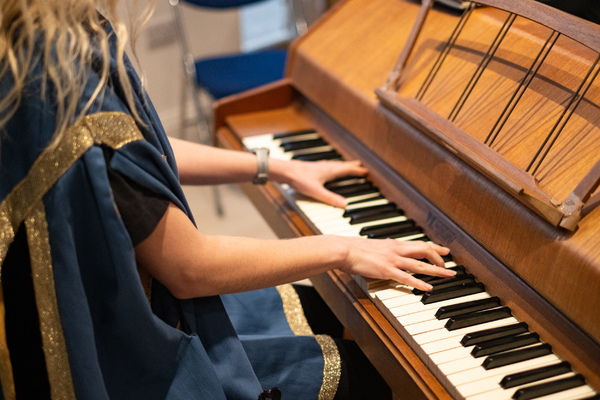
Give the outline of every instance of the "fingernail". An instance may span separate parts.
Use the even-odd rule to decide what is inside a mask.
[[[429,284],[426,284],[424,289],[423,290],[427,291],[431,291],[433,288],[433,286]]]

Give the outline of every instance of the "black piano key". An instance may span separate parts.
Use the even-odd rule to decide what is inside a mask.
[[[274,140],[281,139],[303,135],[317,132],[313,129],[304,129],[302,130],[293,131],[287,132],[277,133],[273,135]]]
[[[429,282],[435,288],[440,288],[452,286],[467,280],[471,280],[474,281],[475,279],[473,275],[468,273],[463,273],[465,274],[456,275],[452,277],[448,278],[443,278],[437,277],[437,279]]]
[[[433,290],[451,287],[461,285],[466,283],[475,282],[474,276],[471,274],[464,274],[462,275],[456,276],[449,278],[444,278],[440,279],[439,276],[437,279],[427,282],[433,286]],[[427,292],[419,289],[412,289],[413,294],[420,295]]]
[[[416,225],[413,219],[408,219],[403,221],[388,223],[373,225],[362,228],[359,233],[362,236],[368,236],[371,234],[379,235],[388,233],[392,233],[396,229],[402,229],[408,227],[412,227]]]
[[[461,340],[461,345],[465,347],[491,340],[503,337],[516,335],[528,332],[528,325],[523,322],[514,324],[468,333]]]
[[[413,277],[414,277],[421,280],[425,282],[429,282],[433,280],[437,280],[440,278],[437,276],[435,276],[423,274],[414,274]],[[458,276],[466,274],[466,272],[465,267],[461,265],[456,265],[458,266],[451,267],[447,269],[452,270],[456,272],[455,277]],[[427,260],[421,260],[424,262],[430,262]]]
[[[532,399],[552,394],[585,385],[585,378],[581,375],[576,375],[572,377],[565,378],[528,387],[517,390],[513,396],[513,399],[518,400],[525,400]]]
[[[450,318],[445,325],[446,329],[450,330],[454,330],[477,325],[480,324],[506,318],[511,316],[511,310],[507,307],[500,307],[500,308],[460,315]]]
[[[400,209],[395,209],[391,210],[383,211],[376,213],[372,213],[368,212],[356,214],[351,217],[349,223],[350,225],[354,225],[363,223],[376,221],[405,215],[404,214],[404,211]]]
[[[487,370],[504,366],[552,354],[552,347],[548,344],[543,344],[534,346],[523,349],[515,350],[488,356],[482,364],[482,367]]]
[[[299,154],[293,156],[292,158],[293,160],[308,161],[314,161],[329,160],[342,159],[341,155],[335,150],[331,150],[329,151],[317,152],[313,153]]]
[[[293,141],[283,141],[280,145],[284,152],[294,151],[299,150],[314,148],[325,146],[329,145],[324,139],[319,138],[317,139],[312,139]]]
[[[416,226],[410,229],[399,230],[399,231],[388,235],[384,237],[373,237],[369,236],[368,238],[377,239],[387,238],[396,239],[403,238],[411,236],[418,235],[423,233],[423,231],[421,227]],[[419,237],[419,240],[424,240],[423,237]]]
[[[372,206],[355,208],[348,208],[343,212],[343,217],[347,218],[348,217],[352,217],[355,215],[374,213],[377,213],[383,211],[394,210],[397,208],[395,203],[390,203]]]
[[[500,299],[497,297],[489,297],[491,298],[477,300],[456,304],[446,306],[439,308],[434,316],[438,319],[444,319],[459,315],[492,308],[501,306]]]
[[[373,226],[363,227],[359,233],[361,236],[365,236],[369,238],[383,238],[395,233],[416,228],[414,220],[408,219],[408,220],[384,224]]]
[[[441,256],[444,262],[449,262],[453,261],[453,258],[451,254],[446,254],[448,255]],[[427,262],[428,262],[427,259],[420,259],[420,261]]]
[[[438,290],[433,290],[424,294],[421,300],[422,304],[430,304],[441,301],[460,297],[485,291],[485,286],[481,283],[468,283],[464,284],[447,288],[443,288]]]
[[[340,177],[327,182],[324,184],[325,188],[329,189],[333,187],[339,186],[343,186],[346,182],[353,182],[358,181],[365,182],[366,180],[367,179],[363,176],[352,175],[341,177]]]
[[[370,182],[365,182],[361,183],[351,184],[337,187],[333,187],[329,189],[331,191],[337,194],[341,195],[345,197],[350,197],[357,196],[363,194],[374,193],[378,193],[377,188]]]
[[[525,371],[508,375],[501,380],[500,385],[502,388],[506,389],[530,383],[567,373],[571,371],[571,365],[567,362],[559,362],[561,363],[540,367]]]
[[[535,333],[526,333],[526,334],[515,336],[511,336],[484,342],[474,346],[473,350],[471,351],[471,355],[476,358],[486,356],[504,351],[511,350],[534,344],[539,343],[539,335]]]

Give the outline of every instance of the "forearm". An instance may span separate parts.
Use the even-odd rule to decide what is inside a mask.
[[[267,287],[306,278],[333,268],[339,268],[343,266],[347,256],[345,248],[338,243],[335,238],[309,237],[287,240],[267,240],[237,237],[217,236],[204,235],[196,229],[176,206],[171,205],[151,236],[136,247],[136,255],[139,266],[163,283],[178,298],[188,298],[244,291]]]
[[[263,288],[304,279],[344,265],[347,255],[346,249],[333,237],[306,237],[284,240],[268,240],[221,236],[206,236],[207,251],[199,269],[190,270],[190,276],[195,278],[195,283],[189,286],[186,297],[239,292]]]
[[[169,138],[175,157],[178,168],[181,183],[197,185],[231,183],[237,183],[251,181],[255,175],[257,166],[256,157],[254,154],[217,148],[174,138]]]
[[[165,285],[178,298],[189,298],[257,289],[306,278],[336,268],[349,273],[379,279],[392,279],[425,290],[430,290],[431,286],[411,276],[406,271],[449,277],[454,273],[441,268],[444,264],[440,254],[447,254],[448,249],[422,242],[400,242],[393,240],[372,240],[333,236],[313,236],[287,240],[264,240],[234,237],[208,236],[200,233],[180,209],[171,204],[151,235],[135,248],[136,258],[140,267]],[[432,265],[418,260],[428,258]]]
[[[177,139],[170,139],[178,167],[181,184],[210,184],[239,183],[252,181],[257,173],[257,156],[251,153],[221,149]],[[339,207],[344,207],[345,202],[344,198],[325,189],[323,185],[327,181],[350,175],[364,175],[368,172],[356,161],[341,162],[337,161],[324,161],[312,162],[288,161],[268,158],[268,177],[271,181],[288,184],[297,191],[309,197]]]

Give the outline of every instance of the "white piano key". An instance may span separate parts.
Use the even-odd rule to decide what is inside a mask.
[[[463,395],[468,400],[510,400],[517,390],[533,386],[538,384],[555,381],[556,380],[570,377],[576,375],[572,372],[543,380],[537,382],[519,386],[512,388],[504,389],[499,386],[487,391],[485,387],[479,387],[475,384],[470,384],[469,386],[459,387],[456,389],[462,394],[462,390],[466,388],[470,391],[478,391],[479,392],[468,395]],[[558,396],[561,392],[556,393]]]
[[[343,211],[339,208],[323,203],[308,199],[296,199],[296,205],[304,212],[309,216],[313,215],[317,215],[320,213],[330,213],[333,211]]]
[[[406,241],[417,240],[422,238],[426,236],[424,233],[418,233],[420,234],[415,234],[413,235],[397,238],[394,240],[402,241]]]
[[[408,325],[429,320],[438,320],[435,316],[437,310],[441,307],[458,304],[471,301],[489,298],[489,294],[483,292],[456,298],[429,304],[423,304],[420,300],[422,296],[420,295],[415,295],[420,301],[389,308],[392,315],[399,319],[403,325]],[[448,318],[445,318],[441,320],[445,324]]]
[[[440,370],[446,375],[449,375],[458,372],[473,368],[477,368],[478,366],[482,365],[486,357],[476,358],[471,356],[450,361],[438,364],[436,364]],[[532,347],[537,345],[532,345],[520,347],[523,348]]]
[[[553,354],[549,355],[508,365],[502,367],[486,370],[480,365],[460,372],[443,376],[445,382],[464,398],[479,392],[480,388],[484,388],[487,392],[501,387],[499,382],[507,375],[524,371],[543,366],[560,362],[561,360]],[[514,392],[513,387],[506,390]],[[434,367],[439,370],[437,365]]]
[[[393,217],[354,225],[332,224],[329,226],[321,226],[317,223],[315,224],[320,231],[324,234],[332,234],[344,236],[359,236],[360,230],[364,227],[377,225],[382,224],[405,221],[407,218],[404,216],[400,216],[396,217]]]
[[[431,361],[436,364],[440,364],[464,358],[469,358],[474,357],[470,354],[473,347],[474,346],[464,347],[461,346],[445,350],[446,351],[438,352],[429,355]],[[484,358],[480,358],[481,363]]]
[[[471,301],[479,300],[491,297],[488,293],[484,292],[464,296],[459,298],[451,299],[429,304],[424,304],[419,301],[419,303],[414,303],[406,306],[396,307],[391,310],[394,316],[398,317],[415,313],[419,313],[429,311],[432,318],[435,318],[435,314],[439,308],[451,305],[459,304]]]
[[[270,148],[275,147],[274,141],[273,134],[265,134],[261,135],[258,135],[246,137],[243,140],[244,145],[249,149],[260,147],[265,147]]]
[[[412,288],[395,282],[391,281],[388,285],[376,288],[370,292],[381,301],[387,300],[395,297],[407,295],[409,294],[412,295]]]
[[[420,323],[415,324],[406,326],[405,327],[408,333],[414,336],[415,335],[444,328],[446,322],[444,319],[443,321],[435,319],[436,320],[431,320]]]
[[[327,145],[324,146],[314,147],[289,151],[285,151],[281,149],[284,154],[289,154],[293,157],[295,155],[301,155],[315,153],[320,152],[324,152],[334,150],[331,146]]]
[[[449,362],[437,365],[437,366],[444,375],[449,375],[458,372],[464,371],[470,369],[476,368],[481,366],[484,360],[482,359],[478,359],[465,357],[458,360],[454,360]]]
[[[479,367],[447,375],[447,379],[455,386],[458,386],[492,377],[499,383],[504,376],[514,373],[525,371],[539,367],[556,363],[561,361],[558,357],[553,354],[549,355],[493,369],[487,370],[482,367]]]
[[[313,208],[305,209],[301,209],[309,218],[313,224],[325,225],[328,224],[345,224],[349,226],[350,217],[343,217],[343,215],[345,210],[331,206],[327,208],[322,207],[319,209]],[[359,208],[389,204],[389,201],[385,199],[377,199],[369,202],[361,203]]]
[[[553,394],[536,398],[536,400],[577,400],[585,398],[590,397],[598,393],[593,389],[587,385],[582,386],[570,389]]]
[[[358,201],[362,201],[368,199],[377,197],[382,195],[378,192],[373,192],[371,193],[367,193],[350,197],[347,197],[346,200],[348,204],[354,202]],[[353,206],[353,203],[349,205]]]
[[[382,301],[383,305],[390,310],[396,307],[407,305],[409,304],[420,303],[420,296],[415,296],[412,292],[412,288],[404,294],[399,294],[395,297],[392,297]]]
[[[366,223],[350,225],[351,218],[342,216],[344,210],[340,210],[340,215],[332,218],[326,218],[328,217],[317,219],[312,221],[315,225],[321,228],[333,230],[333,229],[344,230],[348,230],[361,225],[361,229],[365,224],[372,225],[378,225],[379,221],[383,221],[383,219],[365,222]],[[403,216],[404,220],[407,218]],[[389,219],[389,217],[385,219]],[[383,224],[384,222],[380,222]],[[360,229],[357,230],[360,231]]]
[[[447,261],[449,262],[445,262],[445,264],[444,264],[446,268],[449,268],[454,267],[458,265],[455,261]]]
[[[424,310],[420,312],[415,312],[407,314],[397,315],[396,316],[394,312],[399,310],[396,309],[402,308],[406,307],[398,307],[392,310],[391,310],[393,315],[395,315],[399,321],[404,325],[409,325],[423,322],[435,319],[437,320],[434,315],[436,311],[432,310]]]
[[[387,204],[390,203],[388,199],[382,198],[384,199],[376,199],[355,204],[348,206],[347,209],[357,209],[374,206]]]
[[[519,388],[526,387],[558,379],[570,377],[576,374],[570,371],[569,373],[550,378],[511,388],[504,389],[499,384],[498,378],[495,376],[468,383],[463,385],[457,386],[457,390],[465,397],[468,397],[487,392],[496,391],[504,393],[508,393],[512,396]]]
[[[475,326],[449,331],[444,328],[437,331],[433,331],[415,335],[415,339],[420,346],[434,341],[446,339],[452,337],[459,337],[459,342],[465,334],[482,330],[504,326],[520,322],[516,318],[512,317],[501,319],[502,320],[493,321]]]
[[[311,133],[307,133],[300,135],[285,138],[281,139],[275,139],[273,134],[266,134],[250,136],[244,138],[243,141],[244,145],[249,149],[261,147],[265,147],[270,149],[274,149],[278,148],[283,140],[290,142],[295,141],[318,139],[321,137],[316,131]]]

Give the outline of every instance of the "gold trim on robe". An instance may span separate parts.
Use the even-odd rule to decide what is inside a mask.
[[[295,335],[310,336],[314,336],[317,342],[321,347],[324,359],[323,381],[319,395],[319,400],[332,400],[336,394],[341,374],[341,360],[337,346],[332,338],[327,335],[314,335],[314,334],[307,321],[298,295],[291,284],[276,286],[283,303],[283,309],[290,328]]]
[[[85,117],[66,130],[63,136],[56,146],[46,149],[33,164],[27,175],[0,204],[0,265],[2,264],[19,226],[25,221],[29,246],[33,279],[43,345],[51,391],[52,399],[75,399],[66,346],[59,315],[55,290],[46,217],[42,198],[71,166],[94,144],[106,144],[114,149],[118,149],[131,142],[144,139],[131,116],[118,112],[102,112]],[[3,294],[0,286],[0,376],[5,400],[15,400],[14,380],[7,346],[4,316],[4,303]]]

